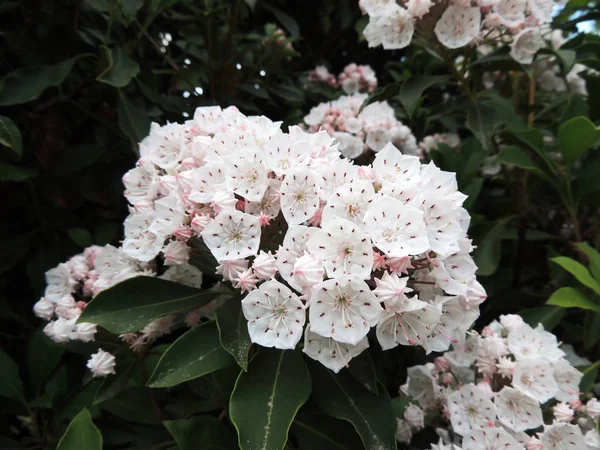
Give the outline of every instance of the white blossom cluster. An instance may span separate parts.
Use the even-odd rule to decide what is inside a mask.
[[[425,136],[421,142],[419,142],[418,146],[422,156],[429,155],[430,152],[438,147],[440,143],[448,146],[453,149],[457,149],[459,146],[461,141],[458,135],[454,133],[436,133],[432,135]]]
[[[428,37],[432,28],[438,42],[448,49],[455,49],[470,45],[480,45],[492,42],[510,43],[513,58],[522,63],[531,63],[535,53],[545,45],[541,31],[551,22],[553,9],[555,2],[550,0],[454,0],[437,2],[430,0],[360,0],[359,5],[364,12],[369,15],[369,22],[363,33],[370,47],[381,45],[386,49],[400,49],[409,45],[415,33]]]
[[[328,69],[324,66],[317,66],[314,70],[309,73],[308,77],[309,81],[316,83],[325,84],[333,88],[341,87],[346,94],[350,95],[361,92],[366,92],[370,93],[374,91],[378,84],[377,78],[373,69],[368,65],[358,65],[354,62],[346,66],[340,74],[336,76],[330,73]]]
[[[94,341],[97,330],[96,324],[76,323],[84,308],[100,292],[128,279],[140,276],[156,276],[154,264],[139,261],[126,255],[121,249],[110,245],[89,247],[81,254],[75,255],[67,261],[46,272],[46,287],[44,296],[34,306],[34,312],[38,317],[48,321],[44,329],[45,334],[56,343],[65,343],[72,340],[87,342]],[[133,350],[139,350],[160,336],[169,332],[173,323],[173,316],[165,316],[154,321],[137,333],[129,333],[121,336],[122,340],[129,344]],[[199,288],[202,282],[202,273],[196,268],[190,265],[170,266],[160,278]],[[114,357],[108,353],[101,350],[98,354],[92,357],[88,366],[95,376],[104,376],[114,372]],[[186,319],[187,323],[199,320],[198,314],[190,313]]]
[[[361,105],[367,98],[368,94],[355,94],[348,96],[344,96],[332,101],[322,103],[313,108],[304,118],[304,123],[314,132],[324,129],[339,142],[339,150],[344,157],[354,159],[366,152],[371,151],[378,152],[391,142],[404,154],[416,156],[419,152],[416,139],[409,127],[395,118],[394,110],[386,101],[370,103],[360,112]]]
[[[135,169],[125,175],[126,195],[133,207],[125,223],[124,253],[133,258],[147,262],[162,254],[167,265],[186,264],[188,257],[188,239],[202,239],[218,262],[217,273],[247,296],[241,301],[251,340],[262,346],[292,350],[304,335],[304,352],[337,372],[369,345],[366,335],[373,326],[384,350],[400,345],[421,345],[427,352],[448,350],[450,343],[461,341],[478,314],[478,305],[487,297],[476,277],[470,242],[466,236],[470,216],[461,206],[466,197],[457,190],[455,175],[438,169],[434,164],[422,165],[417,157],[403,154],[391,144],[380,150],[371,166],[357,166],[342,156],[335,141],[324,131],[309,134],[294,126],[286,133],[265,117],[246,117],[234,108],[198,108],[193,119],[182,125],[153,126],[150,134],[140,145],[141,156]]]
[[[555,336],[539,324],[535,329],[528,325],[518,315],[504,315],[483,329],[481,334],[474,333],[430,364],[408,368],[408,382],[400,388],[401,392],[419,403],[406,410],[405,419],[400,421],[398,439],[409,443],[412,430],[423,428],[423,412],[437,412],[447,424],[447,428],[439,427],[436,431],[440,437],[439,444],[431,446],[433,450],[451,449],[456,450],[520,449],[533,450],[553,449],[576,450],[600,448],[600,438],[594,426],[600,413],[600,402],[593,398],[585,404],[580,400],[579,385],[583,375],[568,362]]]

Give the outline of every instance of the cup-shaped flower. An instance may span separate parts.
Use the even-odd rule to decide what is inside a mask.
[[[355,345],[339,342],[332,338],[327,338],[314,333],[307,329],[305,333],[303,352],[313,359],[321,362],[324,366],[337,373],[344,367],[348,365],[351,359],[357,356],[370,346],[366,335]]]
[[[201,234],[204,241],[213,254],[217,261],[234,260],[256,255],[259,247],[261,232],[259,221],[257,217],[236,210],[231,208],[227,208],[222,210],[212,222],[205,228]]]

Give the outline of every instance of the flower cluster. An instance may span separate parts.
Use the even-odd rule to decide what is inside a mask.
[[[600,439],[595,429],[595,422],[600,414],[600,403],[595,399],[590,399],[585,406],[579,398],[579,384],[583,375],[568,362],[555,337],[540,325],[533,329],[517,315],[504,315],[483,329],[481,334],[471,333],[465,342],[455,345],[453,349],[426,365],[408,368],[408,384],[401,386],[401,392],[411,397],[419,406],[414,405],[399,426],[399,439],[410,441],[411,429],[423,428],[418,419],[418,411],[437,412],[447,425],[436,430],[441,437],[440,443],[432,449],[449,448],[471,450],[482,450],[494,448],[538,450],[555,448],[574,449],[599,448]]]
[[[417,157],[403,154],[391,144],[380,150],[371,166],[357,166],[342,158],[337,144],[326,132],[306,133],[296,126],[283,134],[278,125],[263,117],[246,117],[234,108],[198,108],[194,118],[183,125],[153,126],[150,135],[141,143],[139,164],[124,177],[127,199],[132,203],[131,214],[125,223],[124,253],[145,262],[162,253],[167,266],[186,263],[189,240],[202,239],[218,262],[217,273],[245,294],[242,306],[252,341],[263,346],[284,349],[294,348],[304,334],[304,352],[337,372],[369,345],[366,336],[371,327],[377,327],[377,337],[384,350],[403,345],[420,345],[428,351],[442,351],[461,339],[478,314],[478,305],[487,297],[475,277],[476,266],[469,254],[472,248],[466,234],[470,216],[461,206],[466,197],[458,191],[454,174],[441,171],[434,164],[422,165]],[[307,311],[309,323],[304,333]]]
[[[360,0],[361,9],[369,16],[369,22],[363,33],[371,47],[381,45],[386,49],[399,49],[409,45],[415,33],[429,39],[432,28],[438,42],[448,49],[460,48],[470,44],[478,45],[496,41],[511,43],[511,54],[514,59],[522,63],[531,63],[535,52],[545,45],[541,29],[551,22],[554,2],[547,0],[452,0],[448,2],[434,2],[430,0],[403,0],[399,3],[394,0]]]
[[[329,72],[325,66],[317,66],[314,70],[309,73],[308,78],[311,82],[327,85],[334,88],[341,87],[346,94],[351,95],[360,92],[366,92],[370,93],[374,91],[378,83],[374,70],[369,65],[359,65],[352,63],[343,68],[344,69],[337,77]]]
[[[430,152],[435,149],[441,144],[446,145],[455,150],[460,144],[460,139],[458,135],[453,133],[436,133],[436,134],[425,136],[422,141],[418,145],[419,149],[422,155],[429,155]]]
[[[393,108],[386,102],[375,102],[368,105],[360,112],[361,105],[367,99],[367,94],[355,94],[348,96],[344,96],[332,101],[322,103],[313,108],[304,118],[304,123],[308,126],[310,131],[325,130],[339,142],[339,150],[345,158],[355,159],[365,152],[371,151],[378,152],[389,143],[393,143],[403,154],[412,155],[418,155],[418,149],[416,139],[409,128],[396,119]]]

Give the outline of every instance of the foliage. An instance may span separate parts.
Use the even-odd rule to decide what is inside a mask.
[[[461,141],[458,147],[440,144],[425,156],[444,170],[457,172],[458,188],[466,194],[479,279],[489,294],[478,323],[486,325],[501,314],[518,313],[531,325],[541,323],[590,362],[583,374],[586,390],[595,390],[600,356],[600,152],[600,76],[585,74],[588,94],[542,91],[530,67],[515,63],[503,48],[483,56],[467,48],[442,54],[418,44],[394,53],[368,48],[359,31],[366,25],[354,0],[326,0],[308,8],[304,3],[269,0],[130,0],[68,1],[60,2],[4,2],[0,7],[6,26],[2,33],[0,95],[0,180],[5,199],[0,227],[1,324],[0,377],[0,448],[118,448],[241,449],[397,448],[395,418],[402,418],[406,405],[397,388],[406,381],[406,367],[433,360],[421,350],[403,346],[382,354],[371,334],[372,348],[338,375],[296,353],[265,349],[251,344],[237,298],[228,291],[189,288],[162,280],[134,278],[101,293],[84,312],[85,320],[104,326],[95,342],[55,344],[44,335],[30,309],[44,292],[44,272],[90,245],[118,244],[127,210],[120,178],[137,160],[138,144],[154,121],[162,124],[184,120],[200,105],[234,105],[247,114],[263,114],[286,125],[299,124],[312,106],[340,95],[334,90],[309,84],[307,73],[320,63],[339,71],[352,60],[373,66],[381,83],[365,103],[387,100],[419,140],[436,133],[457,133]],[[598,18],[596,2],[570,1],[554,19],[553,27],[574,33],[556,54],[555,64],[564,76],[575,63],[600,71],[600,39],[596,34],[577,32],[576,23]],[[213,319],[184,332],[181,326],[145,352],[133,352],[110,334],[136,331],[157,317],[197,308],[216,299],[220,302]],[[118,373],[99,380],[84,371],[86,357],[101,347],[116,353]],[[198,250],[198,264],[211,285],[212,263]],[[418,434],[412,444],[427,447],[438,436]],[[496,73],[493,89],[485,89],[491,73]],[[279,29],[285,30],[285,41],[278,43]]]

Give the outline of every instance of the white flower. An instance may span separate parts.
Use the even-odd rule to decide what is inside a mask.
[[[339,150],[342,156],[349,159],[355,159],[363,153],[364,147],[363,141],[358,137],[352,135],[352,134],[344,132],[334,132],[333,136],[339,144]]]
[[[561,422],[569,422],[573,419],[574,411],[570,408],[568,404],[563,402],[559,402],[552,408],[554,416],[556,421]]]
[[[163,249],[165,260],[165,265],[170,266],[177,266],[186,265],[189,260],[189,255],[190,247],[185,243],[178,240],[173,240],[166,245]]]
[[[280,191],[280,195],[281,209],[286,220],[291,225],[296,225],[305,222],[313,216],[319,208],[319,190],[314,173],[308,170],[299,168],[289,172],[283,180]]]
[[[338,277],[344,275],[351,275],[363,279],[370,278],[373,265],[373,251],[371,241],[358,226],[347,220],[336,217],[322,224],[322,228],[316,231],[307,242],[306,246],[311,255],[321,259],[329,277]]]
[[[267,163],[269,169],[274,171],[277,176],[282,176],[299,165],[303,165],[308,156],[305,147],[305,143],[295,138],[290,134],[279,133],[271,140],[264,149]],[[302,131],[298,129],[294,132],[299,133]]]
[[[406,47],[411,41],[414,32],[414,28],[410,15],[405,9],[398,6],[395,2],[391,2],[384,8],[382,16],[379,16],[377,26],[381,28],[381,39],[383,48],[392,50]]]
[[[268,170],[263,161],[263,154],[257,150],[244,149],[242,152],[236,152],[228,156],[225,161],[226,167],[226,174],[225,185],[231,191],[250,201],[260,201],[265,193],[268,185]]]
[[[244,259],[238,260],[228,260],[224,261],[216,267],[216,273],[222,275],[224,281],[232,281],[238,278],[240,274],[244,272],[248,267],[249,261]]]
[[[525,19],[525,12],[527,4],[527,0],[499,0],[494,6],[494,10],[500,17],[501,22],[505,27],[514,28],[522,24]]]
[[[276,260],[271,252],[265,252],[261,250],[254,260],[252,266],[253,271],[256,276],[259,280],[269,280],[274,278],[277,271]]]
[[[293,270],[293,277],[295,282],[304,289],[309,288],[317,284],[322,282],[325,274],[325,270],[323,266],[323,262],[321,259],[309,254],[305,254],[296,260]]]
[[[192,175],[192,188],[188,198],[191,201],[198,203],[205,203],[207,204],[212,202],[216,193],[225,189],[225,162],[217,160],[211,161],[207,164],[199,168],[193,170]]]
[[[533,16],[541,23],[551,23],[552,19],[553,8],[555,3],[553,0],[528,0],[528,6]]]
[[[165,240],[165,236],[154,233],[149,230],[149,226],[153,219],[153,214],[139,213],[141,214],[132,214],[125,220],[124,227],[124,232],[125,238],[122,247],[123,252],[130,257],[144,262],[148,262],[155,258],[162,248]]]
[[[503,377],[512,378],[516,365],[514,361],[506,357],[501,357],[496,365],[497,370]]]
[[[580,371],[575,368],[565,359],[562,358],[552,364],[554,378],[560,390],[555,396],[556,399],[560,401],[567,402],[578,399],[580,394],[579,389],[579,385],[583,375]]]
[[[378,152],[383,149],[386,145],[392,141],[392,136],[389,130],[382,128],[377,128],[379,129],[372,130],[368,133],[365,142],[368,147],[373,151]]]
[[[464,435],[462,442],[462,450],[522,450],[523,446],[516,441],[507,431],[501,428],[488,427],[484,428],[474,429]]]
[[[81,324],[76,324],[75,339],[85,342],[90,342],[95,340],[95,336],[97,329],[97,325],[88,323],[79,323]]]
[[[242,308],[244,315],[248,321],[248,329],[252,342],[267,347],[273,347],[281,349],[293,349],[302,336],[302,332],[305,321],[305,306],[289,288],[276,280],[264,282],[258,289],[251,292],[242,300]]]
[[[439,286],[449,294],[467,296],[469,283],[475,280],[475,273],[477,269],[472,257],[466,253],[456,253],[437,261],[437,266],[430,273],[435,279]]]
[[[368,206],[374,198],[375,194],[372,183],[367,181],[356,181],[337,188],[329,199],[323,210],[322,217],[322,223],[325,224],[337,217],[351,221],[365,231],[364,218]]]
[[[182,132],[182,125],[175,123],[168,124],[162,127],[156,123],[152,123],[149,136],[144,139],[140,144],[140,155],[147,158],[153,163],[160,168],[167,170],[174,168],[180,162],[182,152],[184,148],[184,136]]]
[[[356,277],[344,277],[325,281],[314,287],[310,300],[309,316],[310,320],[310,330],[324,337],[331,337],[340,342],[355,345],[366,335],[371,327],[376,325],[382,311],[381,307],[377,299],[363,280]]]
[[[408,277],[401,278],[396,274],[391,274],[385,270],[381,278],[374,278],[377,287],[373,291],[377,298],[387,306],[394,306],[399,305],[402,311],[409,311],[422,308],[422,302],[409,299],[405,294],[413,291],[412,289],[407,287]]]
[[[62,298],[68,296],[72,293],[76,283],[72,276],[67,264],[61,263],[55,268],[48,270],[45,274],[45,278],[47,285],[45,291],[45,298],[49,301],[55,303]]]
[[[396,440],[399,442],[409,444],[412,438],[412,433],[410,424],[407,421],[397,418],[397,423]]]
[[[349,160],[345,159],[335,161],[335,163],[330,163],[319,169],[319,173],[321,177],[318,181],[321,190],[320,194],[322,200],[327,202],[332,194],[340,187],[357,180],[358,168],[352,164]]]
[[[543,425],[542,411],[540,405],[537,401],[515,389],[508,386],[505,386],[494,399],[498,418],[501,424],[514,431],[518,432],[536,428]]]
[[[408,390],[408,394],[412,398],[418,401],[421,407],[426,410],[434,408],[437,402],[437,398],[440,388],[433,376],[430,369],[422,365],[418,366],[409,367],[407,371],[408,375],[407,380]]]
[[[550,362],[556,361],[564,356],[564,352],[559,349],[557,340],[555,335],[546,331],[541,327],[534,329],[525,323],[521,328],[508,334],[508,345],[510,350],[518,361],[533,359],[543,359]]]
[[[35,303],[33,309],[36,316],[46,320],[50,320],[54,314],[55,307],[53,303],[44,297],[42,297],[39,301]]]
[[[559,422],[552,425],[544,426],[544,433],[538,433],[538,437],[544,445],[544,449],[569,450],[577,450],[586,448],[586,444],[585,439],[579,427],[574,425],[567,424],[562,422]]]
[[[422,345],[428,353],[431,351],[428,345],[427,339],[439,321],[442,313],[440,309],[414,298],[407,303],[398,303],[390,306],[386,304],[386,308],[381,315],[376,332],[378,340],[383,350],[391,349],[399,345]],[[404,308],[411,308],[405,311]]]
[[[551,366],[545,361],[540,359],[536,360],[531,360],[519,361],[515,369],[513,377],[513,386],[520,391],[529,396],[542,403],[547,401],[559,392],[559,388],[553,376],[553,372]]]
[[[515,332],[522,328],[525,324],[521,316],[514,314],[509,314],[507,315],[500,315],[500,322],[504,328],[506,328],[510,333]]]
[[[454,49],[462,47],[468,44],[479,34],[481,23],[481,13],[479,7],[468,7],[464,8],[456,5],[450,5],[444,12],[439,20],[436,24],[434,31],[439,41],[447,48]]]
[[[450,414],[450,419],[454,432],[465,435],[474,429],[489,426],[490,423],[494,423],[496,416],[496,412],[494,404],[473,384],[466,384],[460,389],[452,393],[448,398],[448,407]]]
[[[57,320],[49,322],[44,329],[45,334],[52,339],[55,343],[65,343],[76,338],[77,326],[75,323],[77,319],[76,318],[70,319],[59,317]]]
[[[158,188],[158,171],[152,163],[144,158],[140,158],[135,168],[130,170],[124,175],[122,180],[125,187],[124,195],[130,203],[134,205],[140,201],[148,198],[151,199],[156,195]]]
[[[525,64],[532,64],[535,53],[546,45],[544,40],[540,32],[539,28],[525,28],[515,36],[511,46],[510,55],[518,62]]]
[[[356,345],[338,342],[332,338],[327,338],[313,332],[308,327],[305,332],[303,352],[313,359],[321,362],[324,366],[336,373],[349,364],[352,358],[357,356],[370,346],[366,336],[359,341]]]
[[[172,266],[167,269],[159,278],[175,282],[192,287],[200,288],[202,284],[203,276],[202,272],[194,266],[186,264],[182,265]]]
[[[588,450],[593,450],[600,449],[600,437],[597,430],[596,429],[592,429],[587,432],[584,437]]]
[[[424,220],[431,249],[440,257],[446,256],[459,250],[458,241],[464,234],[460,225],[460,218],[452,199],[448,197],[429,196],[421,202],[420,207],[424,214]]]
[[[587,415],[595,421],[600,415],[600,402],[596,398],[592,398],[587,402],[585,406],[586,406]]]
[[[249,214],[243,213],[234,209],[225,209],[202,231],[201,236],[217,261],[232,260],[243,258],[257,254],[261,235],[261,231],[258,218]]]
[[[311,236],[319,229],[315,227],[298,226],[290,226],[287,231],[282,244],[277,253],[276,265],[282,277],[297,291],[302,292],[302,287],[294,280],[294,267],[297,260],[306,253],[306,245]]]
[[[406,408],[404,412],[404,418],[409,425],[414,428],[420,429],[424,428],[424,413],[422,409],[411,402]]]
[[[388,144],[377,154],[373,163],[373,167],[379,180],[383,180],[395,183],[415,184],[419,182],[420,176],[421,164],[419,158],[408,155],[404,155],[392,144]]]
[[[178,198],[177,195],[172,194],[167,197],[154,201],[154,211],[153,220],[149,226],[148,230],[155,234],[164,236],[172,234],[181,226],[186,216],[185,209],[182,203]]]
[[[87,366],[91,371],[94,377],[101,377],[116,373],[115,372],[115,357],[111,354],[101,349],[99,349],[97,353],[93,354],[88,361]]]
[[[431,0],[408,0],[407,6],[407,10],[409,14],[420,19],[424,15],[428,13],[430,9],[434,4]]]
[[[242,294],[246,292],[254,291],[259,280],[253,273],[252,269],[248,269],[241,273],[237,277],[233,279],[233,284],[235,288],[240,290]]]
[[[365,223],[374,245],[389,257],[401,257],[423,253],[428,250],[429,246],[426,228],[423,219],[423,213],[414,207],[405,205],[401,201],[388,197],[383,197],[372,202],[368,208]]]

